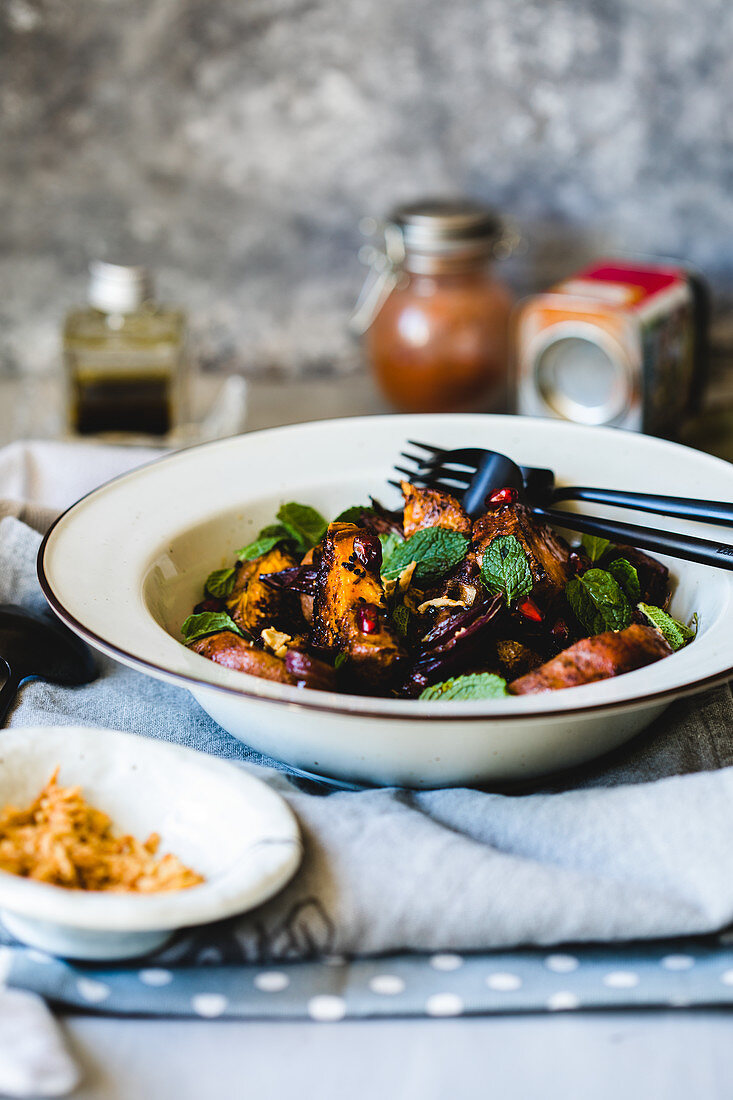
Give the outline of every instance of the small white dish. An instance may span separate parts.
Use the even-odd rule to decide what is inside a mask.
[[[302,852],[297,821],[282,797],[244,769],[190,749],[128,733],[85,727],[16,728],[3,730],[0,745],[0,805],[27,806],[60,764],[59,783],[82,786],[86,801],[110,815],[115,832],[130,833],[143,841],[152,831],[161,834],[160,853],[171,852],[206,878],[204,883],[187,889],[143,895],[71,890],[0,871],[0,915],[7,930],[26,944],[50,953],[76,959],[113,960],[140,956],[160,947],[176,929],[221,919],[253,908],[277,893],[297,870]]]
[[[355,418],[303,424],[247,434],[179,452],[126,474],[83,498],[61,517],[47,535],[39,555],[39,578],[48,601],[64,622],[99,650],[142,672],[188,688],[203,707],[224,729],[258,750],[302,770],[349,781],[424,787],[518,781],[581,764],[617,747],[651,723],[671,701],[733,676],[733,572],[661,556],[673,576],[672,614],[687,622],[696,611],[701,629],[694,643],[664,660],[622,676],[551,693],[485,701],[453,702],[375,698],[309,690],[271,682],[214,664],[180,644],[180,625],[202,595],[203,581],[211,571],[231,564],[237,549],[250,542],[286,500],[314,505],[328,518],[374,495],[393,508],[402,498],[387,482],[406,439],[427,440],[444,447],[483,446],[503,452],[521,464],[554,469],[558,482],[726,500],[733,499],[733,465],[673,443],[630,432],[513,416],[433,414]],[[584,504],[581,511],[701,535],[730,545],[730,529]]]

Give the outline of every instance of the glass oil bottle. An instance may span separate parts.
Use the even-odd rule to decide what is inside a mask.
[[[71,311],[66,317],[63,339],[70,425],[73,431],[81,435],[165,437],[182,418],[186,384],[185,317],[181,311],[161,306],[155,302],[151,275],[147,269],[95,262],[90,265],[88,305]]]

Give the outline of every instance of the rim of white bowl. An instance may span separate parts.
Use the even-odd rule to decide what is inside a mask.
[[[232,698],[242,697],[270,704],[348,717],[393,719],[407,722],[484,723],[493,719],[502,722],[561,717],[564,713],[579,715],[637,708],[641,704],[652,706],[694,694],[726,682],[733,677],[733,663],[714,673],[653,691],[637,691],[620,699],[574,704],[572,700],[544,708],[538,703],[530,709],[520,704],[565,695],[565,691],[510,697],[520,708],[516,710],[489,709],[492,700],[461,703],[361,696],[276,684],[246,673],[236,672],[243,684],[223,684],[172,669],[142,657],[98,634],[68,609],[54,591],[46,571],[45,560],[48,545],[56,529],[75,510],[89,499],[105,492],[116,483],[137,477],[162,464],[171,464],[194,451],[220,447],[239,439],[253,439],[264,434],[297,432],[303,429],[348,422],[359,423],[403,418],[399,413],[381,416],[346,417],[278,426],[197,444],[158,457],[116,476],[82,496],[59,515],[44,535],[37,557],[37,574],[44,596],[59,618],[98,650],[134,668],[192,690],[214,691]],[[571,424],[542,418],[541,424],[571,428],[582,433],[649,439],[681,452],[693,450],[682,444],[619,429]],[[577,687],[573,691],[584,692],[610,682],[626,681],[633,673]],[[696,456],[719,466],[725,464],[723,460],[703,452],[692,451]],[[501,414],[478,414],[496,420],[516,420],[513,416]],[[281,695],[270,694],[263,686],[281,689]],[[527,423],[538,418],[522,417],[523,422]],[[473,418],[477,414],[454,414]],[[489,704],[480,710],[480,703]]]

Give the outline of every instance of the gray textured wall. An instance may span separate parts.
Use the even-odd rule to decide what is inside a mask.
[[[158,270],[161,291],[188,306],[204,362],[253,370],[345,367],[354,356],[343,322],[360,283],[358,219],[425,192],[467,192],[490,200],[519,220],[528,232],[530,251],[506,270],[519,289],[535,288],[602,248],[629,248],[688,256],[709,272],[720,300],[733,291],[733,4],[726,0],[302,0],[2,0],[0,7],[0,242],[0,371],[47,368],[54,361],[59,317],[84,291],[84,265],[92,255],[148,262]]]

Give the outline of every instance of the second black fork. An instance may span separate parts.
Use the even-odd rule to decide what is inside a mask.
[[[733,546],[688,535],[550,508],[546,504],[565,499],[584,500],[636,508],[711,522],[733,524],[733,506],[725,502],[713,502],[619,491],[586,489],[582,487],[554,488],[554,473],[548,469],[519,466],[503,454],[478,448],[447,450],[410,440],[411,445],[427,451],[427,457],[401,452],[402,456],[418,466],[414,471],[400,465],[394,467],[415,484],[446,491],[458,497],[469,516],[475,517],[485,510],[487,498],[495,491],[506,487],[515,489],[537,518],[568,529],[721,568],[733,570]]]

